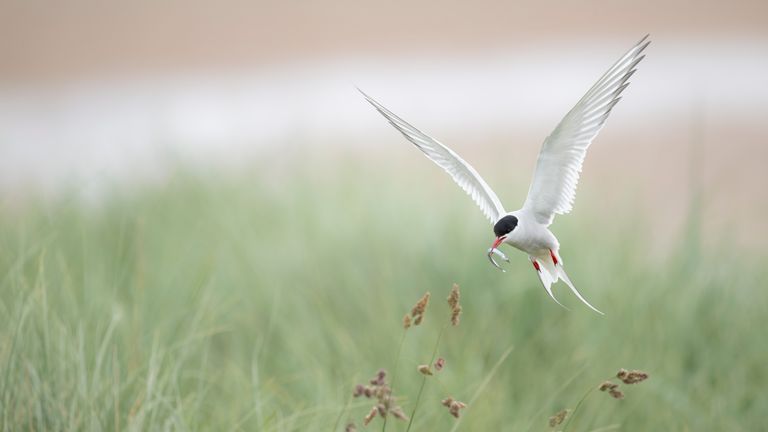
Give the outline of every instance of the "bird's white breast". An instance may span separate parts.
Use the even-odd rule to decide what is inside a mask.
[[[545,252],[548,254],[549,250],[557,251],[559,248],[559,244],[556,238],[547,227],[537,222],[532,214],[522,211],[510,212],[518,218],[518,224],[516,228],[506,236],[505,242],[522,251],[534,256],[538,256]]]

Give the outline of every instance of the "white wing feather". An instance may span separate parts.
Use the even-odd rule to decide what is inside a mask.
[[[629,84],[628,80],[635,72],[637,64],[645,57],[641,54],[650,42],[647,34],[605,73],[561,121],[544,143],[540,152],[533,178],[524,207],[533,213],[538,222],[547,225],[551,224],[555,214],[565,214],[571,210],[579,177],[587,149],[604,124],[611,110],[620,99],[620,95]]]
[[[420,131],[384,107],[359,89],[367,101],[371,104],[398,130],[430,159],[447,172],[453,179],[475,202],[487,218],[494,223],[506,213],[498,197],[472,166],[466,162],[454,152],[433,138]]]

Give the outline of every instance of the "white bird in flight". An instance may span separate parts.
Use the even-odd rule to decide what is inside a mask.
[[[575,295],[592,310],[602,314],[579,293],[564,271],[557,238],[548,228],[556,214],[565,214],[571,211],[579,176],[587,149],[604,124],[613,107],[619,102],[621,94],[629,84],[628,80],[634,73],[638,64],[644,57],[642,53],[650,42],[647,34],[615,63],[608,70],[587,92],[565,116],[543,143],[526,200],[521,209],[510,212],[506,211],[497,196],[474,168],[448,147],[409,124],[360,90],[363,95],[386,119],[431,160],[444,169],[463,190],[472,198],[492,224],[496,238],[487,252],[489,260],[497,267],[501,269],[493,258],[494,254],[509,262],[507,256],[497,248],[506,243],[528,254],[530,260],[545,290],[555,302],[564,307],[553,295],[551,285],[562,279]]]

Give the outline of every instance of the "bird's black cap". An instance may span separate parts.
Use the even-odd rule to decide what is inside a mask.
[[[502,218],[495,224],[493,229],[496,236],[499,237],[503,236],[514,230],[518,223],[518,219],[512,215],[507,215]]]

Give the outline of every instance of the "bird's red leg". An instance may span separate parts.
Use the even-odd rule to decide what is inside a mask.
[[[532,263],[536,271],[540,272],[540,266],[536,260],[532,260]]]
[[[550,254],[554,264],[556,265],[558,264],[558,260],[553,251],[550,248]]]

